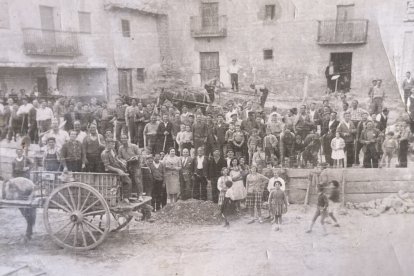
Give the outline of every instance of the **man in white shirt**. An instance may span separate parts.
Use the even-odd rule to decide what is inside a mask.
[[[43,133],[49,130],[51,125],[52,119],[54,118],[54,114],[51,108],[47,107],[47,104],[45,100],[43,100],[40,107],[37,111],[36,115],[36,119],[37,123],[40,133]]]
[[[206,201],[207,199],[207,188],[208,166],[208,162],[207,158],[204,154],[204,148],[200,146],[197,150],[197,155],[194,159],[194,170],[193,172],[194,176],[193,197],[194,199],[198,199]]]
[[[22,135],[24,135],[28,133],[28,115],[33,106],[31,103],[29,103],[27,98],[23,96],[22,100],[22,104],[17,111],[16,115],[22,118]]]
[[[80,142],[81,143],[83,143],[84,138],[87,136],[86,132],[82,131],[81,128],[81,122],[78,120],[77,119],[74,123],[74,130],[76,131],[77,135],[76,140]]]
[[[241,68],[237,63],[237,59],[233,59],[231,64],[228,68],[228,71],[226,71],[230,74],[231,80],[232,90],[238,92],[238,75]]]
[[[54,137],[56,141],[56,147],[59,151],[65,143],[65,142],[69,140],[69,136],[67,132],[64,130],[59,128],[59,122],[55,119],[54,119],[51,124],[52,129],[43,135],[42,140],[43,145],[45,145],[49,137]]]
[[[271,190],[275,189],[276,185],[276,182],[280,182],[281,184],[281,190],[284,191],[285,191],[286,187],[285,181],[280,177],[279,178],[278,169],[274,169],[273,171],[274,177],[270,178],[268,184],[267,188],[270,193],[271,191]]]

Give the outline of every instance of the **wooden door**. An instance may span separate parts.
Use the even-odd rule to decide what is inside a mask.
[[[337,21],[345,21],[352,20],[354,17],[354,5],[338,5],[337,8]]]
[[[54,29],[55,31],[55,26],[54,11],[53,7],[43,6],[39,6],[40,12],[40,17],[42,33],[42,40],[41,47],[47,52],[54,51],[54,50],[56,46],[56,39]]]
[[[219,4],[217,3],[202,3],[201,9],[202,21],[202,26],[203,30],[214,30],[218,28],[219,12],[218,13]]]
[[[210,80],[214,78],[220,78],[219,54],[218,52],[217,52],[202,52],[200,54],[201,76],[201,80],[202,84],[203,84]]]
[[[41,95],[46,95],[46,94],[48,90],[48,85],[47,78],[45,77],[41,77],[37,78],[37,85],[38,91],[40,94]]]
[[[43,6],[39,6],[40,12],[41,29],[44,30],[55,30],[55,26],[54,11],[53,7]]]
[[[353,40],[354,23],[352,20],[354,17],[354,5],[338,5],[337,8],[336,37],[336,41],[341,42],[349,42]]]
[[[120,95],[124,95],[131,96],[132,94],[132,70],[130,69],[118,69],[118,75],[119,89],[119,93]]]

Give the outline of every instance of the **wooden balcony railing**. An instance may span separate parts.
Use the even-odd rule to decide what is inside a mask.
[[[216,18],[216,19],[212,18],[208,18],[208,20],[204,19],[200,16],[193,16],[190,18],[191,22],[191,36],[195,38],[222,37],[227,37],[227,16],[223,15]]]
[[[70,32],[54,30],[35,29],[31,28],[23,29],[24,48],[26,55],[58,56],[71,57],[80,55],[80,51],[77,34],[76,32]]]
[[[363,44],[367,42],[368,26],[368,20],[348,20],[344,21],[330,20],[324,21],[319,21],[318,32],[318,38],[317,40],[318,44],[326,45],[343,44]]]

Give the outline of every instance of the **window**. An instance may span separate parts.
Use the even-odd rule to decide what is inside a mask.
[[[91,14],[88,12],[78,12],[79,26],[79,32],[84,33],[91,33]]]
[[[143,82],[141,83],[145,82],[145,72],[144,68],[137,68],[137,78],[138,82]]]
[[[130,69],[118,69],[118,74],[119,90],[119,94],[122,95],[132,95],[132,70]]]
[[[8,5],[7,1],[3,0],[0,0],[0,29],[7,29],[10,27],[9,24],[9,14]]]
[[[265,20],[274,20],[275,18],[275,5],[266,5],[265,8]]]
[[[123,37],[130,37],[130,24],[129,20],[121,20],[122,29],[122,33]]]
[[[271,49],[265,49],[264,51],[263,49],[263,54],[264,60],[269,60],[273,59],[273,50]]]

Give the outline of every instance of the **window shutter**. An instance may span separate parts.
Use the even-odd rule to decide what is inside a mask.
[[[265,19],[266,14],[266,10],[265,5],[261,5],[263,6],[260,6],[260,9],[258,13],[258,20],[260,21],[264,21]]]
[[[282,16],[283,13],[282,6],[279,1],[276,1],[275,4],[275,15],[274,20],[279,20]]]

